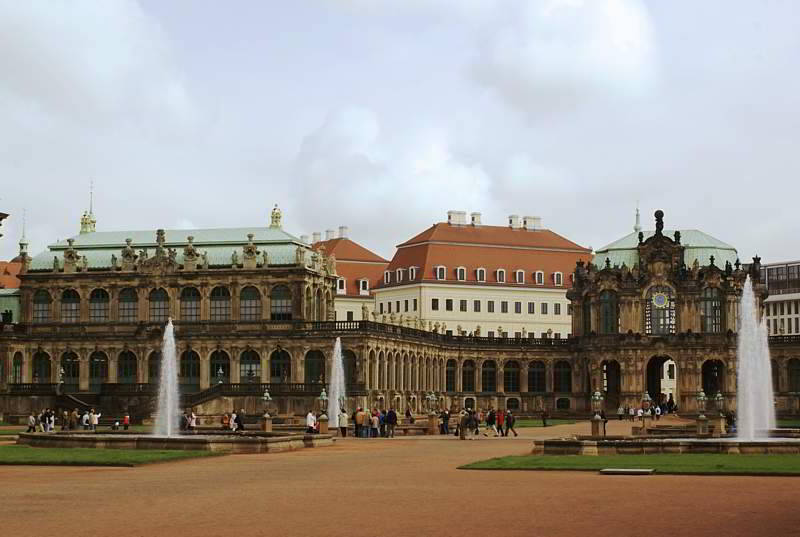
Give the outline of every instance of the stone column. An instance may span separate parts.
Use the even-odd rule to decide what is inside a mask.
[[[210,363],[210,353],[204,348],[199,350],[195,349],[199,356],[200,360],[200,390],[204,390],[209,388],[212,374],[210,371],[211,364]]]
[[[230,284],[231,302],[231,312],[230,319],[235,321],[239,321],[240,305],[240,289],[238,284]]]
[[[114,350],[110,348],[108,358],[108,375],[106,379],[107,383],[118,383],[118,353]]]
[[[87,352],[82,350],[83,351],[77,351],[79,362],[79,390],[82,392],[89,390],[89,371],[90,363]]]
[[[149,321],[148,309],[149,301],[149,297],[148,290],[142,287],[136,287],[137,295],[137,316],[139,321]]]
[[[496,372],[496,390],[499,394],[505,392],[504,379],[504,366],[500,365],[500,361],[498,361],[498,366]]]
[[[79,293],[80,297],[79,312],[79,320],[84,323],[89,321],[89,300],[90,290],[86,285],[82,285],[77,289]]]
[[[22,383],[32,383],[32,353],[29,349],[25,349],[23,353],[22,376]]]
[[[548,360],[545,364],[545,372],[546,392],[552,393],[554,389],[554,369],[552,360]]]
[[[521,362],[520,373],[520,389],[523,394],[529,392],[528,373],[529,364],[526,362]]]
[[[149,375],[149,355],[143,347],[139,347],[137,350],[137,369],[136,382],[141,384],[150,382]]]
[[[456,370],[455,387],[457,392],[463,392],[463,360],[458,360],[456,366]]]
[[[480,361],[476,363],[476,369],[475,374],[476,372],[475,385],[475,391],[478,393],[482,392],[482,377],[483,363],[484,362]],[[477,401],[476,404],[477,406]]]
[[[111,285],[108,290],[109,294],[109,317],[108,317],[111,322],[115,322],[119,320],[119,288],[115,285]]]
[[[240,366],[240,351],[235,347],[231,349],[230,360],[230,383],[241,383]]]

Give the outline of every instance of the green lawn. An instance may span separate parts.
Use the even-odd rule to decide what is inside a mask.
[[[27,430],[27,427],[17,427],[19,428],[9,429],[0,429],[0,436],[9,435],[16,435]]]
[[[655,454],[651,455],[583,456],[513,456],[490,459],[462,466],[461,469],[485,470],[598,470],[606,468],[654,468],[660,474],[735,474],[800,475],[800,455],[737,455],[715,454]]]
[[[539,427],[543,427],[541,419],[518,419],[515,423],[515,428]],[[573,424],[577,421],[574,420],[564,419],[547,419],[548,427],[556,425]]]
[[[119,466],[128,467],[144,464],[218,455],[217,453],[201,451],[162,450],[95,449],[91,448],[37,448],[26,446],[12,445],[8,446],[0,446],[0,465],[38,465],[71,466]]]
[[[789,428],[800,428],[800,419],[780,419],[776,421],[778,427]]]

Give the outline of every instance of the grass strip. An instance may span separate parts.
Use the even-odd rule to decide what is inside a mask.
[[[543,426],[541,419],[517,419],[514,426],[516,428],[544,427]],[[548,419],[548,427],[552,426],[572,424],[576,423],[576,420],[564,419]]]
[[[800,476],[800,456],[789,454],[760,455],[698,454],[655,454],[647,455],[585,456],[565,455],[539,456],[529,455],[495,458],[464,465],[459,469],[482,470],[548,470],[571,471],[596,471],[606,468],[654,468],[658,473],[684,475],[761,475]]]
[[[42,448],[18,445],[0,446],[0,465],[32,465],[55,466],[103,466],[130,467],[146,464],[220,455],[214,452],[191,450],[152,450],[81,448]]]

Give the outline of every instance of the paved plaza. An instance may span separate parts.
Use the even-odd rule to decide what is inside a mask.
[[[459,465],[490,457],[526,453],[531,439],[584,430],[586,423],[539,429],[521,429],[519,438],[483,438],[463,442],[451,437],[419,437],[367,440],[347,439],[330,448],[269,455],[242,455],[129,468],[0,467],[0,511],[5,535],[22,536],[259,535],[282,536],[298,535],[355,536],[413,535],[598,536],[682,535],[775,536],[800,535],[796,478],[650,476],[646,477],[600,476],[593,472],[517,472],[456,470]],[[630,424],[611,421],[609,433],[627,431]]]

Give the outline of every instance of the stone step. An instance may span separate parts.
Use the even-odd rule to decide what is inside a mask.
[[[655,469],[636,469],[614,468],[607,468],[605,469],[601,469],[599,473],[605,475],[650,475],[655,473]]]

